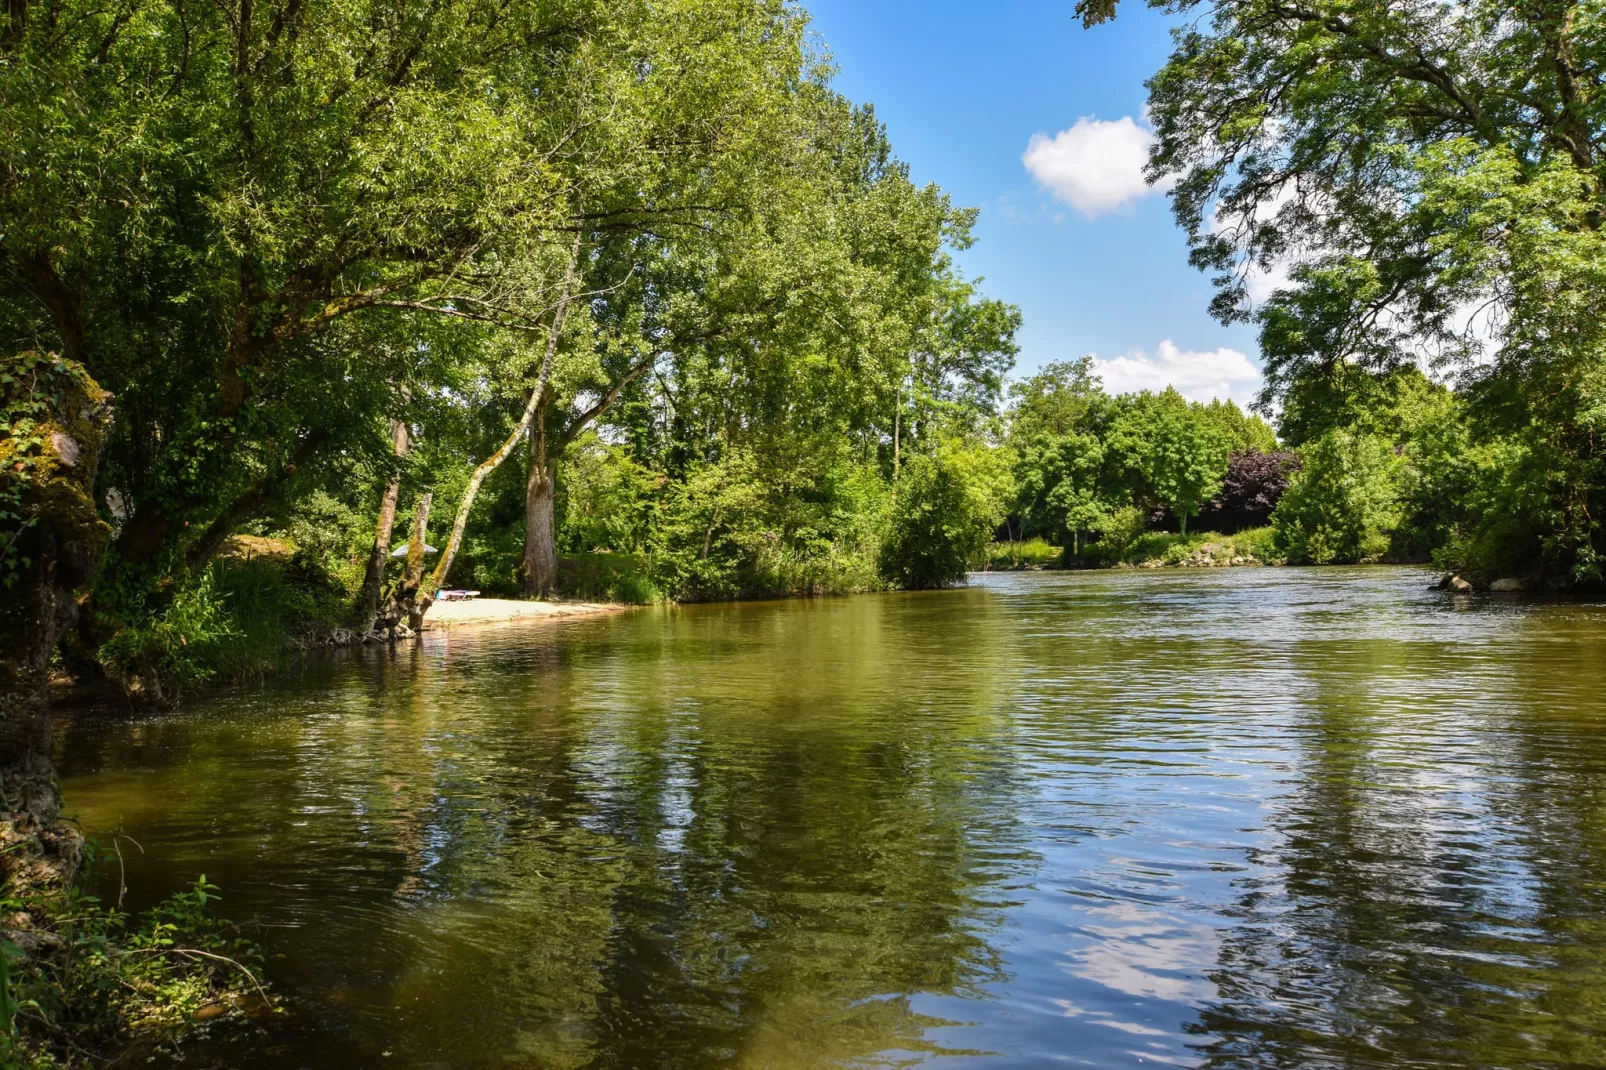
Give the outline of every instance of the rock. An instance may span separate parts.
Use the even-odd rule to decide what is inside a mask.
[[[1245,564],[1247,559],[1242,556],[1234,556],[1231,560],[1231,565],[1238,566]]]
[[[52,447],[56,453],[62,465],[69,467],[77,466],[82,454],[82,449],[76,440],[69,436],[60,432],[54,432],[51,436]]]
[[[1448,583],[1448,589],[1454,592],[1463,594],[1472,593],[1475,589],[1472,583],[1460,576],[1455,576],[1450,579]]]
[[[59,949],[65,945],[63,939],[55,933],[42,930],[14,930],[3,933],[4,937],[26,956],[36,956],[42,953]]]
[[[1491,591],[1499,593],[1513,593],[1523,591],[1526,585],[1522,579],[1508,577],[1496,580],[1490,586]]]

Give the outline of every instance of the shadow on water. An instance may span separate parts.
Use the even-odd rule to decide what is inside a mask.
[[[332,658],[264,689],[213,697],[172,716],[134,721],[82,714],[61,725],[58,748],[68,804],[93,828],[123,827],[146,848],[130,867],[136,907],[204,873],[223,888],[229,914],[263,921],[271,975],[292,1006],[266,1039],[207,1041],[188,1054],[191,1066],[768,1066],[950,1065],[1467,1066],[1606,1063],[1606,890],[1605,608],[1446,600],[1409,569],[1023,575],[984,577],[965,591],[750,605],[689,607],[541,626],[459,632],[411,647]]]

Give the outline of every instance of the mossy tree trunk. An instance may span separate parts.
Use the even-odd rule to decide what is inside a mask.
[[[0,593],[0,878],[17,894],[69,882],[77,864],[82,843],[79,833],[58,821],[59,800],[49,756],[49,685],[52,655],[61,636],[75,624],[79,609],[77,593],[90,580],[110,533],[95,507],[94,484],[102,446],[112,421],[108,397],[74,361],[28,353],[6,357],[0,464],[5,506],[0,531],[0,572],[7,583]]]

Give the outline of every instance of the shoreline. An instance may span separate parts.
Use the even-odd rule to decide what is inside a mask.
[[[565,602],[544,602],[489,598],[478,598],[469,601],[433,603],[425,615],[422,632],[427,633],[449,631],[460,627],[551,620],[589,618],[626,611],[637,607],[621,603]]]

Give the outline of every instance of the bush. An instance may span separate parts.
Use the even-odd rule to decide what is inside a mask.
[[[216,559],[156,613],[132,614],[133,620],[109,620],[115,631],[96,654],[103,668],[133,693],[156,702],[174,701],[185,689],[211,682],[231,682],[277,668],[289,642],[335,627],[346,614],[351,593],[306,556],[296,555],[287,560],[260,556]]]
[[[963,581],[970,563],[981,558],[991,534],[1002,520],[1009,490],[1009,475],[999,451],[948,443],[933,456],[916,456],[905,466],[892,509],[888,535],[881,549],[880,572],[893,585],[914,589],[948,586]]]
[[[1384,438],[1334,429],[1301,450],[1303,470],[1297,474],[1273,515],[1277,552],[1298,563],[1355,563],[1379,560],[1389,551],[1394,530],[1399,526],[1402,513],[1401,481],[1405,461]]]
[[[1115,511],[1106,522],[1099,540],[1087,548],[1086,557],[1091,563],[1114,564],[1130,559],[1136,546],[1147,534],[1148,516],[1141,510],[1131,505]]]
[[[39,946],[26,956],[14,943],[0,943],[0,1066],[43,1070],[99,1064],[137,1047],[150,1062],[198,1025],[203,1009],[220,1008],[224,1015],[210,1018],[207,1029],[226,1019],[242,1019],[247,1005],[271,1011],[273,1004],[260,983],[260,950],[209,912],[217,890],[202,877],[188,890],[168,899],[135,922],[128,915],[76,890],[26,902],[0,896],[0,908],[7,916],[22,910],[43,926],[26,932]]]

